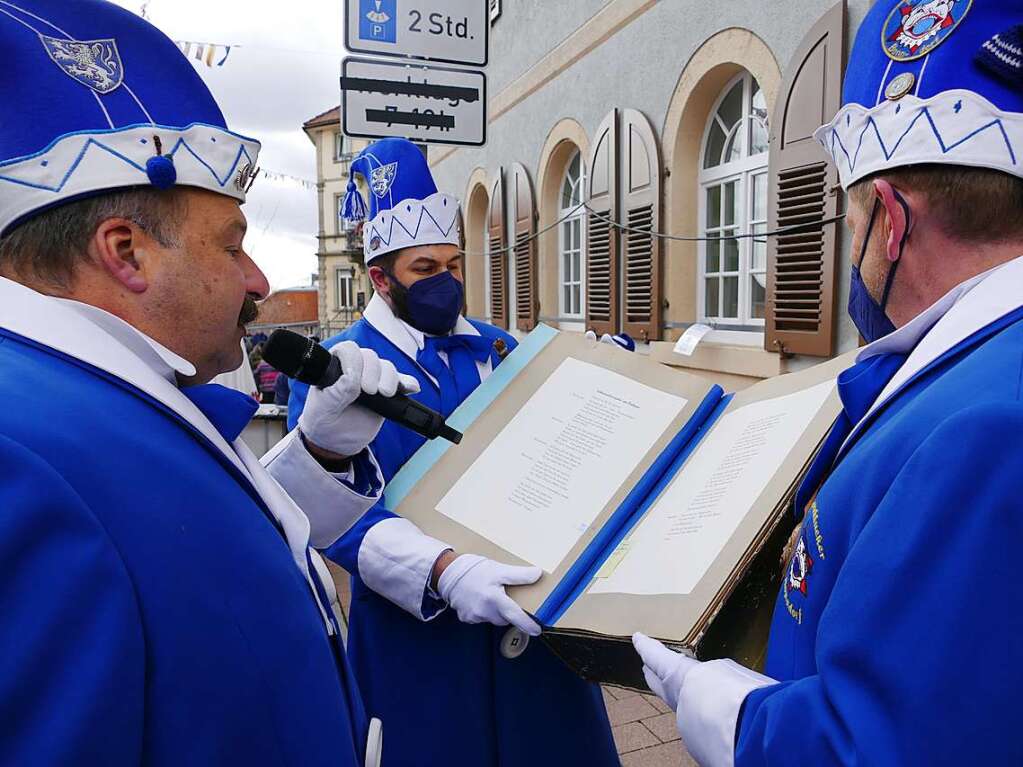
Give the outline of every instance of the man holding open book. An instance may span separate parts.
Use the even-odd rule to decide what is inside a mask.
[[[843,409],[796,495],[796,512],[803,519],[776,605],[765,677],[729,661],[697,662],[639,634],[633,637],[649,683],[677,712],[679,730],[691,752],[702,765],[798,765],[1023,764],[1023,747],[1013,731],[1015,702],[1023,680],[1023,601],[1014,564],[1023,540],[1023,400],[1023,32],[1021,0],[885,0],[876,4],[860,28],[847,75],[843,110],[816,137],[838,166],[849,197],[848,222],[855,247],[849,313],[869,344],[837,381]]]
[[[522,767],[536,763],[538,748],[549,761],[601,767],[619,764],[599,687],[577,678],[542,643],[529,641],[541,628],[506,592],[506,586],[531,584],[541,578],[541,569],[479,555],[440,534],[430,536],[382,502],[324,550],[352,574],[353,594],[348,647],[368,710],[401,722],[401,737],[389,742],[383,765],[456,765]],[[438,191],[421,150],[406,139],[388,138],[370,145],[352,162],[352,171],[365,177],[369,193],[369,211],[352,180],[343,207],[349,221],[364,219],[365,260],[376,292],[362,319],[325,346],[370,349],[421,384],[415,398],[447,417],[495,371],[517,342],[501,329],[463,317],[461,216],[457,199]],[[417,434],[389,421],[371,443],[388,482],[426,441]],[[301,429],[311,413],[306,405],[307,385],[295,382],[289,404],[289,421]],[[357,434],[362,408],[355,406],[336,415],[335,432]],[[362,440],[353,439],[354,452],[364,448]]]

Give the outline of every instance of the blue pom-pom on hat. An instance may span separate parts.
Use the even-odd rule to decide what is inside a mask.
[[[174,186],[177,179],[177,172],[172,160],[169,157],[161,156],[150,157],[146,164],[146,171],[151,184],[158,189],[165,190]]]
[[[149,158],[146,163],[146,172],[151,184],[161,190],[167,190],[175,185],[177,178],[177,171],[171,158],[163,155],[162,150],[162,142],[159,136],[154,136],[153,139],[156,152],[156,156]]]

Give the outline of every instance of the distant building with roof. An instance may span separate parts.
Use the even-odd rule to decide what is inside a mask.
[[[318,309],[319,295],[317,286],[288,288],[275,291],[259,305],[259,315],[258,320],[248,326],[250,334],[255,335],[261,332],[268,333],[278,328],[286,328],[305,335],[321,335],[321,323]]]
[[[352,139],[341,134],[340,107],[334,107],[304,122],[303,129],[317,150],[317,182],[319,221],[317,255],[319,272],[317,314],[321,337],[328,337],[340,331],[359,318],[370,296],[371,287],[364,263],[361,234],[340,219],[340,211],[349,177],[350,161],[369,142]]]

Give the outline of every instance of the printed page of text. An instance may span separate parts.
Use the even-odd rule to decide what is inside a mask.
[[[493,542],[509,552],[551,573],[555,570],[688,401],[634,381],[621,374],[569,357],[558,367],[443,498],[436,510]]]
[[[613,569],[605,567],[591,586],[588,593],[614,593],[643,595],[688,594],[695,588],[833,391],[835,384],[830,381],[799,392],[746,405],[722,416],[692,457],[652,507],[632,535],[626,539],[611,560],[620,560]]]

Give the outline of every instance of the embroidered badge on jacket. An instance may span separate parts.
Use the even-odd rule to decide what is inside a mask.
[[[808,583],[807,579],[813,566],[814,562],[807,550],[805,540],[801,537],[798,542],[793,558],[790,564],[786,587],[790,591],[795,590],[800,592],[804,597],[808,595]]]
[[[41,40],[51,59],[66,74],[82,84],[101,94],[111,93],[122,83],[124,71],[115,40],[110,39],[87,41],[71,41],[40,35]]]
[[[972,0],[900,0],[887,19],[882,31],[882,46],[889,57],[900,62],[915,60],[927,55],[947,39],[966,15],[972,4]]]

